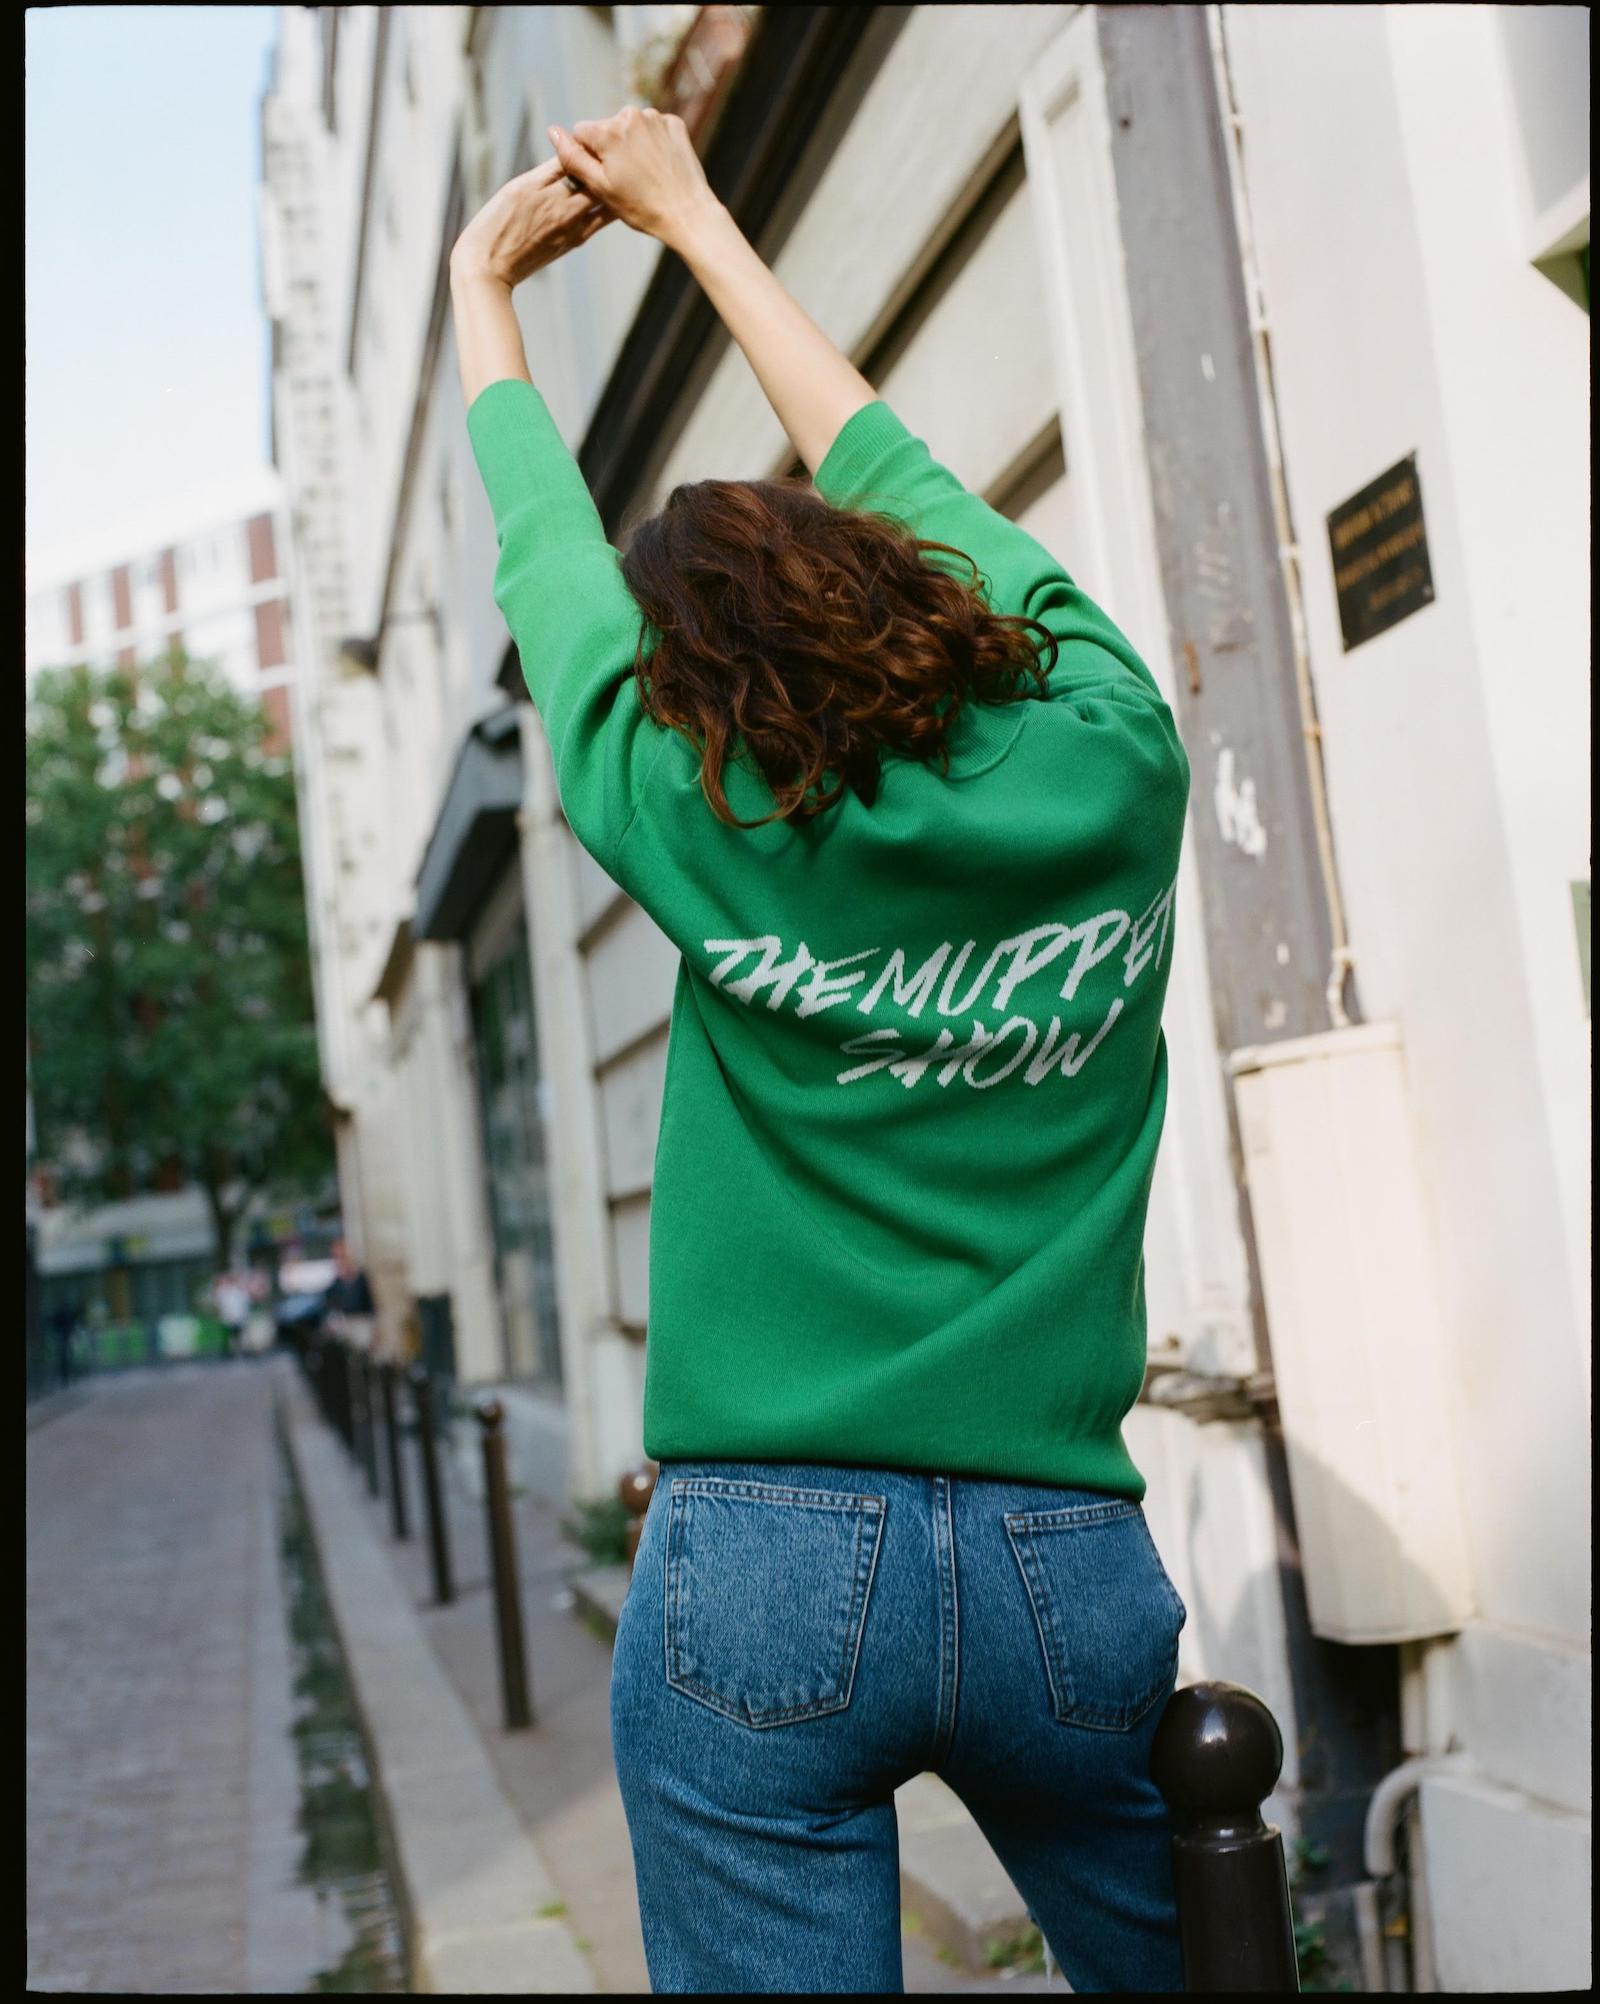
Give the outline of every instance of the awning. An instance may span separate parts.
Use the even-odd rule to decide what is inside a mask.
[[[518,712],[512,704],[483,718],[467,733],[418,874],[411,937],[416,940],[457,940],[463,937],[476,911],[502,871],[516,845],[516,817],[523,800],[523,780]]]

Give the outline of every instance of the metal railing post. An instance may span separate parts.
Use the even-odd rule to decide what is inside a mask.
[[[482,1400],[476,1410],[481,1429],[486,1513],[501,1666],[504,1721],[508,1732],[530,1726],[533,1719],[529,1688],[506,1459],[503,1405],[493,1397]]]
[[[1169,1698],[1151,1745],[1150,1773],[1171,1811],[1173,1863],[1186,1990],[1210,1992],[1300,1991],[1293,1922],[1282,1834],[1263,1820],[1259,1807],[1276,1786],[1283,1763],[1282,1737],[1272,1713],[1260,1698],[1242,1686],[1213,1680],[1180,1688]]]
[[[439,1469],[436,1424],[435,1389],[426,1368],[419,1363],[410,1372],[416,1418],[436,1602],[442,1605],[454,1601],[447,1518]]]
[[[371,1362],[365,1350],[350,1346],[358,1403],[358,1443],[359,1457],[364,1466],[369,1494],[375,1498],[381,1494],[377,1440],[377,1419]]]
[[[336,1429],[348,1452],[354,1453],[348,1360],[343,1347],[335,1338],[322,1337],[318,1343],[317,1365],[325,1409],[331,1425]]]
[[[339,1428],[347,1450],[354,1459],[357,1455],[352,1363],[348,1347],[340,1340],[336,1338],[330,1346],[330,1388],[335,1400]]]
[[[380,1382],[387,1449],[389,1491],[393,1534],[397,1540],[408,1540],[409,1530],[400,1446],[400,1425],[395,1383],[396,1371],[392,1364],[385,1362],[376,1367]]]

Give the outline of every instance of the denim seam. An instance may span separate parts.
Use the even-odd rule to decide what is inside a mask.
[[[1050,1692],[1052,1715],[1059,1720],[1063,1712],[1062,1696],[1058,1688],[1055,1661],[1042,1602],[1048,1607],[1048,1596],[1035,1590],[1032,1574],[1035,1569],[1035,1558],[1031,1542],[1027,1541],[1025,1531],[1021,1537],[1016,1534],[1020,1528],[1009,1514],[1005,1518],[1008,1537],[1024,1588],[1040,1643],[1047,1684]]]
[[[838,1490],[804,1489],[724,1478],[704,1477],[672,1478],[671,1486],[674,1496],[699,1494],[742,1497],[758,1501],[799,1505],[805,1507],[846,1509],[855,1508],[876,1515],[884,1511],[888,1500],[883,1496]]]
[[[1139,1514],[1139,1522],[1147,1544],[1155,1560],[1157,1575],[1166,1591],[1174,1610],[1180,1617],[1180,1628],[1187,1623],[1188,1610],[1170,1577],[1162,1560],[1147,1519],[1141,1510]]]
[[[1079,1526],[1108,1521],[1139,1513],[1139,1506],[1126,1498],[1102,1503],[1041,1511],[1005,1513],[1005,1523],[1024,1531],[1075,1528]]]
[[[943,1537],[936,1535],[936,1547],[942,1544],[939,1567],[940,1640],[939,1715],[936,1726],[935,1764],[946,1761],[953,1745],[959,1692],[959,1609],[957,1597],[955,1538],[952,1505],[952,1485],[943,1477],[937,1478],[936,1493],[942,1488],[945,1520]],[[947,1693],[946,1676],[947,1664],[949,1672]]]
[[[853,1696],[854,1679],[858,1668],[864,1634],[866,1614],[882,1545],[882,1535],[887,1503],[886,1498],[883,1511],[862,1513],[858,1526],[871,1521],[873,1528],[870,1552],[866,1565],[865,1577],[861,1580],[857,1603],[851,1614],[851,1624],[854,1631],[854,1646],[850,1653],[850,1660],[844,1695],[844,1703],[847,1707]]]

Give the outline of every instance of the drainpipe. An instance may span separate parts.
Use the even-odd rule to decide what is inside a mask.
[[[1411,1954],[1411,1988],[1417,1992],[1434,1992],[1438,1988],[1433,1950],[1432,1922],[1424,1858],[1419,1786],[1429,1776],[1442,1773],[1469,1774],[1476,1772],[1476,1764],[1463,1749],[1408,1757],[1379,1782],[1369,1803],[1364,1828],[1364,1861],[1370,1880],[1380,1886],[1400,1872],[1395,1837],[1402,1816],[1408,1817],[1405,1897]]]
[[[1229,142],[1225,148],[1256,368],[1262,433],[1279,548],[1280,567],[1289,615],[1294,670],[1319,863],[1327,901],[1332,947],[1325,997],[1331,1026],[1339,1030],[1351,1025],[1344,998],[1355,966],[1335,858],[1320,729],[1311,674],[1300,566],[1300,549],[1295,537],[1287,490],[1267,319],[1243,167],[1243,121],[1234,92],[1221,7],[1213,4],[1206,11],[1218,100]]]
[[[1374,1789],[1364,1820],[1363,1860],[1373,1888],[1367,1921],[1375,1938],[1374,1953],[1381,1956],[1382,1943],[1376,1923],[1379,1891],[1388,1886],[1408,1915],[1412,1990],[1431,1993],[1437,1989],[1431,1916],[1424,1863],[1419,1787],[1432,1774],[1476,1772],[1476,1764],[1458,1744],[1450,1727],[1444,1646],[1453,1638],[1441,1637],[1401,1646],[1402,1712],[1405,1744],[1419,1748],[1383,1777]],[[1407,1819],[1407,1844],[1403,1877],[1395,1883],[1401,1869],[1396,1838],[1402,1818]]]

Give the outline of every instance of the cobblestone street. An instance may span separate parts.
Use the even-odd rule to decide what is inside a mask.
[[[304,1652],[291,1632],[283,1560],[279,1454],[271,1409],[277,1362],[176,1366],[99,1380],[32,1421],[27,1441],[27,1899],[29,1988],[52,1991],[175,1993],[307,1990],[348,1959],[348,1887],[317,1886],[304,1876],[316,1830],[305,1822],[307,1710]],[[337,1987],[392,1988],[396,1983],[370,1979]]]

